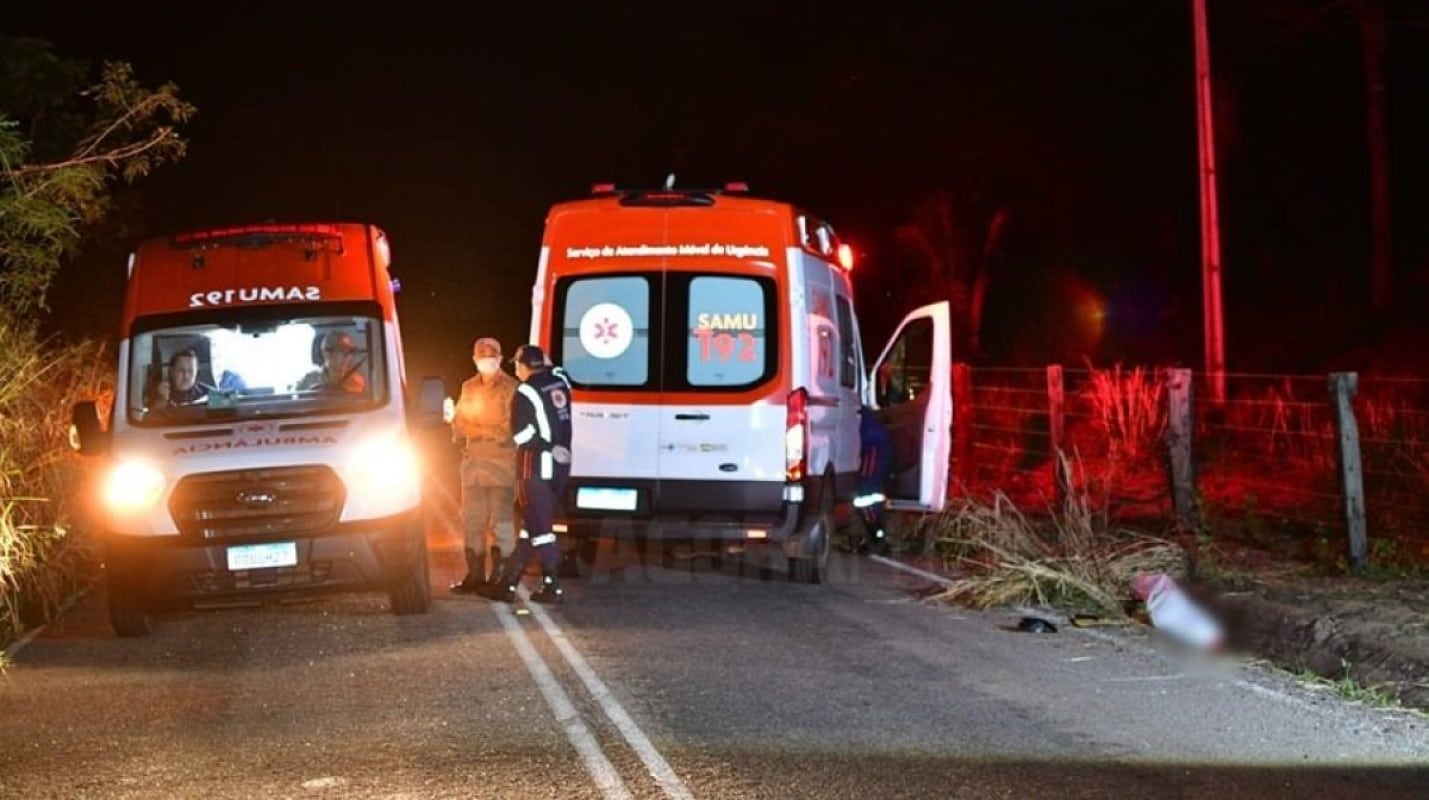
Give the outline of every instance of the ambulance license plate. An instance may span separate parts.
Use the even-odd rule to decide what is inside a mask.
[[[577,491],[576,504],[578,508],[586,509],[616,511],[634,511],[637,506],[638,497],[637,490],[632,488],[580,487]]]
[[[229,547],[227,551],[228,570],[233,571],[293,566],[297,564],[296,542],[275,542]]]

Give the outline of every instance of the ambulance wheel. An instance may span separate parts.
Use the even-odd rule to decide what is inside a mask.
[[[143,604],[138,599],[126,594],[116,594],[111,589],[108,599],[108,614],[111,625],[118,637],[127,638],[147,636],[153,631],[152,617]]]
[[[139,636],[147,636],[154,631],[154,620],[150,613],[150,594],[144,587],[144,581],[119,557],[110,554],[104,582],[104,592],[109,609],[109,623],[116,634],[124,639]]]
[[[593,571],[595,565],[598,557],[599,547],[599,539],[593,536],[589,536],[581,539],[576,552],[581,563],[588,572]]]
[[[819,584],[826,579],[835,526],[833,489],[831,481],[825,481],[818,510],[805,532],[805,553],[798,557],[789,559],[789,580],[800,583]]]
[[[558,563],[557,576],[564,579],[580,578],[592,569],[595,561],[598,540],[593,538],[577,538],[571,547],[562,547]]]
[[[431,594],[428,574],[429,568],[428,552],[424,533],[419,531],[418,550],[407,572],[389,590],[389,599],[392,612],[397,615],[409,615],[425,613],[429,610]]]
[[[708,558],[710,571],[719,573],[723,573],[727,565],[726,544],[722,541],[717,539],[713,543]]]
[[[153,632],[153,622],[145,595],[133,584],[114,572],[110,572],[107,584],[107,603],[109,620],[112,628],[119,637],[126,638],[147,636]]]

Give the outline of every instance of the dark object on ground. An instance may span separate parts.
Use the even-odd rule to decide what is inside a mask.
[[[1028,616],[1022,618],[1019,622],[1018,629],[1026,632],[1035,633],[1056,633],[1058,629],[1054,624],[1047,620],[1036,617]]]

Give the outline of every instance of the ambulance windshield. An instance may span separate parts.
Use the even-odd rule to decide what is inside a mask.
[[[259,320],[197,322],[136,332],[131,341],[127,406],[131,423],[158,426],[187,425],[214,420],[283,417],[348,411],[381,404],[387,400],[381,319],[360,315],[269,316]]]

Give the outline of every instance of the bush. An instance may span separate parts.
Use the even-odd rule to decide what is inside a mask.
[[[93,563],[93,538],[83,534],[81,499],[93,464],[82,462],[68,445],[70,407],[77,400],[94,399],[105,409],[112,394],[112,365],[103,345],[92,342],[65,344],[40,340],[32,330],[0,322],[0,646],[9,642],[30,626],[49,620],[69,594],[89,581]]]

